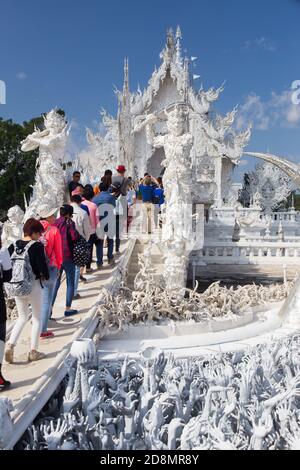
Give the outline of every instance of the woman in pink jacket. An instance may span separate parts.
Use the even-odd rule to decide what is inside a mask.
[[[86,185],[83,192],[82,197],[82,203],[81,207],[85,206],[88,208],[91,226],[92,232],[89,240],[90,250],[90,258],[88,263],[86,266],[86,273],[92,272],[91,266],[93,255],[93,246],[97,244],[98,240],[96,233],[96,228],[99,222],[99,217],[98,208],[96,204],[92,201],[94,194],[93,187],[90,185]]]
[[[49,280],[43,282],[42,297],[41,328],[41,332],[40,337],[43,339],[55,336],[52,331],[48,331],[48,323],[51,315],[53,294],[56,283],[62,263],[62,242],[60,233],[57,227],[53,226],[57,209],[52,209],[48,206],[44,205],[39,211],[40,221],[45,230],[40,241],[44,242],[46,257],[49,263]]]

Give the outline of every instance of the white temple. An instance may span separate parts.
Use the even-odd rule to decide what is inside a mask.
[[[200,266],[204,264],[266,264],[266,256],[271,264],[282,264],[280,257],[288,255],[287,264],[297,263],[299,226],[296,212],[293,207],[289,212],[274,212],[279,202],[286,199],[295,188],[288,174],[279,170],[273,162],[259,165],[252,175],[250,206],[245,208],[238,202],[240,189],[242,185],[233,181],[233,173],[243,154],[251,136],[250,127],[245,132],[238,134],[233,130],[237,107],[223,117],[215,112],[215,104],[224,88],[204,90],[202,86],[196,91],[191,65],[192,59],[182,56],[182,35],[179,26],[175,35],[171,28],[167,34],[167,42],[160,55],[161,62],[159,69],[155,68],[146,88],[135,92],[130,90],[129,67],[128,59],[125,60],[123,91],[116,90],[118,101],[118,114],[115,119],[102,110],[102,126],[105,130],[104,134],[96,134],[87,128],[87,139],[89,146],[89,159],[82,163],[76,161],[76,166],[83,171],[83,178],[99,182],[99,168],[114,168],[118,162],[124,164],[128,170],[127,174],[136,179],[144,175],[146,171],[156,177],[164,174],[166,158],[165,136],[169,135],[166,113],[174,104],[186,104],[188,127],[192,140],[192,145],[186,160],[190,166],[191,190],[184,198],[188,197],[191,204],[202,204],[205,211],[205,219],[200,229],[204,234],[204,244],[193,249],[193,263]],[[285,250],[282,232],[289,238],[289,251]],[[149,139],[149,123],[154,115],[154,122],[151,131],[153,136]],[[270,241],[280,242],[280,246],[274,245],[274,250],[270,249]],[[261,154],[255,156],[266,159]],[[279,187],[276,183],[278,178],[280,182]],[[281,240],[276,236],[281,233]]]
[[[102,161],[106,165],[117,162],[125,164],[128,169],[128,174],[136,178],[142,176],[146,171],[156,177],[163,173],[162,163],[165,158],[165,151],[163,146],[156,148],[148,142],[144,122],[151,113],[158,116],[175,103],[185,102],[189,107],[189,114],[188,118],[190,131],[193,137],[193,145],[191,150],[194,197],[195,201],[211,205],[220,205],[228,189],[228,180],[233,169],[237,165],[250,136],[250,131],[236,135],[232,127],[237,109],[235,109],[223,117],[214,112],[212,105],[218,98],[223,88],[205,90],[201,87],[199,91],[195,90],[190,64],[190,58],[182,58],[181,47],[181,32],[178,26],[175,36],[172,30],[168,31],[166,44],[160,55],[161,61],[160,67],[154,70],[147,87],[143,92],[139,89],[135,92],[130,92],[129,77],[129,64],[126,58],[124,69],[124,85],[122,91],[116,90],[119,106],[117,118],[114,119],[103,112],[103,124],[107,131],[104,137],[87,129],[87,137],[94,153],[98,169]],[[157,122],[155,131],[157,135],[163,135],[166,131],[166,122]]]
[[[44,345],[50,357],[52,345],[60,345],[38,379],[36,364],[26,366],[26,374],[33,373],[33,386],[13,404],[13,394],[0,399],[0,449],[17,447],[38,450],[171,450],[246,449],[257,450],[300,449],[300,420],[299,409],[300,371],[299,338],[300,280],[267,286],[250,285],[227,288],[213,282],[203,294],[185,287],[188,263],[192,256],[194,265],[222,265],[261,264],[292,264],[298,260],[300,252],[300,233],[298,215],[293,204],[289,210],[275,211],[300,183],[300,166],[274,155],[250,153],[268,162],[257,166],[249,177],[249,208],[238,202],[241,186],[232,180],[233,169],[238,164],[250,137],[250,130],[238,135],[232,130],[236,109],[221,118],[212,108],[223,88],[195,91],[189,59],[181,56],[181,30],[177,28],[176,34],[169,30],[166,45],[161,54],[161,65],[153,74],[144,92],[130,93],[128,60],[125,61],[124,91],[117,92],[119,107],[117,119],[102,112],[105,135],[86,130],[91,152],[87,162],[75,161],[77,168],[83,170],[82,182],[98,182],[102,171],[122,162],[135,180],[147,171],[155,176],[163,175],[166,200],[164,225],[161,232],[159,260],[164,258],[163,275],[165,284],[156,285],[151,255],[153,240],[127,239],[121,246],[121,253],[116,266],[87,275],[91,288],[84,286],[82,303],[87,298],[90,308],[78,313],[74,334],[66,331]],[[45,116],[45,130],[30,134],[23,143],[23,151],[40,148],[35,187],[25,217],[37,212],[46,195],[57,208],[65,197],[65,176],[62,164],[63,151],[69,131],[64,119],[52,111]],[[4,228],[6,242],[19,236],[23,214],[18,207],[13,207]],[[197,203],[206,211],[199,228],[204,235],[200,244],[196,241],[193,221],[198,218]],[[134,290],[128,284],[135,264],[140,264],[140,270],[134,277]],[[193,217],[186,223],[185,216],[190,205]],[[64,335],[68,344],[57,343]],[[58,311],[61,317],[61,305],[53,305]],[[49,172],[56,177],[48,183]],[[276,186],[280,180],[280,192]]]

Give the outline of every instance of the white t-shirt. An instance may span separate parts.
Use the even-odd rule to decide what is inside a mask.
[[[73,220],[75,223],[76,228],[80,235],[85,238],[86,241],[88,241],[92,232],[91,224],[90,223],[90,219],[86,211],[81,208],[75,203],[71,203],[72,206],[74,211],[73,214]]]
[[[8,249],[3,247],[0,251],[0,263],[4,271],[9,270],[12,268],[10,256],[8,250]]]

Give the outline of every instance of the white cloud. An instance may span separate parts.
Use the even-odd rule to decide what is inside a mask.
[[[276,47],[274,43],[267,38],[263,37],[259,37],[261,38],[256,38],[252,40],[247,40],[244,44],[242,48],[242,49],[246,50],[255,49],[262,49],[270,52],[274,52],[276,51]]]
[[[300,105],[293,104],[292,99],[292,90],[285,90],[280,94],[271,91],[270,97],[265,100],[255,93],[249,94],[239,108],[236,123],[237,129],[243,129],[252,123],[253,127],[260,130],[266,130],[272,127],[300,127]]]
[[[27,77],[26,73],[22,71],[20,73],[19,71],[16,75],[16,78],[19,80],[25,80]]]
[[[287,121],[291,124],[298,124],[300,121],[300,107],[299,105],[295,105],[291,107],[287,110],[286,117]]]
[[[246,160],[240,160],[238,164],[240,167],[245,166],[246,166],[250,163]]]
[[[80,125],[78,121],[74,118],[73,117],[69,123],[69,125],[70,125],[72,129],[76,129],[76,130],[80,129]]]

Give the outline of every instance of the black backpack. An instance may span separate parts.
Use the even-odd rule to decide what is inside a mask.
[[[83,267],[89,262],[90,258],[90,246],[84,237],[80,236],[78,240],[74,242],[71,237],[69,230],[69,226],[67,226],[67,235],[68,241],[72,254],[72,259],[76,266]]]
[[[90,246],[86,240],[85,241],[84,237],[80,236],[79,240],[73,243],[73,260],[76,266],[83,267],[89,262],[90,256]]]

